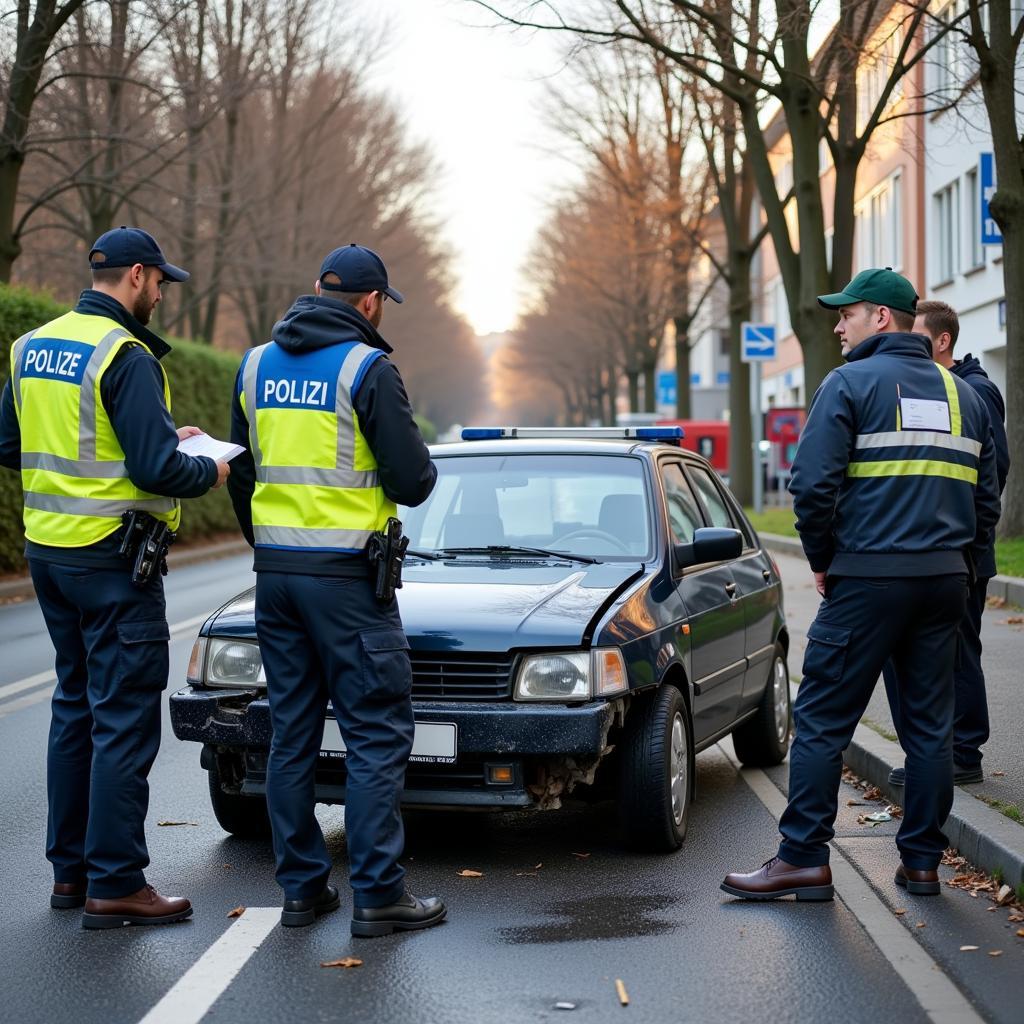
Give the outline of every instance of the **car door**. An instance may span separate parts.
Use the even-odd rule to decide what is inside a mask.
[[[753,534],[732,507],[732,503],[709,471],[702,466],[690,465],[687,470],[705,512],[713,525],[739,529],[745,538],[742,556],[731,563],[731,570],[737,586],[737,597],[744,614],[744,654],[747,660],[740,706],[741,713],[758,703],[770,671],[777,611],[779,581],[775,579],[769,558],[754,542]]]
[[[693,727],[696,744],[728,728],[738,713],[745,669],[743,612],[736,598],[737,587],[728,563],[710,563],[685,568],[675,576],[675,585],[687,613],[690,630],[691,656],[690,668],[694,690]],[[695,529],[708,525],[685,475],[681,461],[665,460],[660,465],[671,543],[692,544]]]

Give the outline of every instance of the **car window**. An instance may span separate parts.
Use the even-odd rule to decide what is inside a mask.
[[[706,510],[712,526],[716,527],[735,528],[732,517],[723,497],[708,472],[700,467],[691,466],[688,471]]]
[[[684,476],[681,464],[676,462],[661,464],[660,471],[665,493],[667,514],[673,541],[678,544],[692,543],[695,530],[703,526],[701,513],[691,490]]]
[[[454,455],[435,458],[439,478],[429,498],[419,508],[402,510],[403,521],[412,549],[428,550],[439,548],[509,545],[541,547],[607,559],[648,558],[651,550],[650,497],[643,461],[632,456],[511,453],[507,455]]]

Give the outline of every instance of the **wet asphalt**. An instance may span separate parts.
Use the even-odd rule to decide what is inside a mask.
[[[210,1021],[506,1022],[558,1020],[902,1022],[927,1021],[929,1017],[866,928],[844,902],[748,904],[732,900],[717,888],[727,870],[755,868],[776,849],[775,820],[720,747],[697,758],[697,796],[683,850],[673,856],[640,856],[623,846],[610,805],[577,805],[542,815],[409,813],[405,864],[413,891],[446,899],[450,920],[429,932],[374,940],[353,940],[348,933],[343,810],[319,808],[343,894],[342,909],[307,929],[274,929],[203,1018]],[[77,911],[51,911],[46,900],[51,878],[44,856],[47,703],[23,693],[0,700],[0,1018],[13,1023],[136,1024],[233,924],[227,913],[236,907],[278,907],[269,843],[228,838],[212,818],[197,746],[176,741],[166,720],[163,746],[153,771],[148,832],[152,861],[149,878],[162,891],[190,896],[197,908],[193,920],[176,926],[83,932]],[[876,889],[870,903],[885,913],[908,910],[899,918],[986,1021],[1017,1022],[1024,1002],[1024,943],[1005,910],[987,911],[987,901],[947,887],[939,898],[912,898],[893,885],[895,825],[862,826],[845,800],[862,796],[848,788],[840,799],[839,847]],[[171,624],[206,612],[250,583],[247,558],[177,569],[167,581]],[[50,667],[51,650],[33,602],[0,609],[0,687]],[[171,646],[172,689],[183,678],[192,631]],[[358,956],[364,966],[348,970],[319,967],[321,961]],[[773,783],[785,789],[786,766],[768,773]],[[631,1005],[620,1005],[615,980],[622,980]],[[466,868],[483,873],[478,879],[458,876]],[[190,823],[159,827],[163,819]]]

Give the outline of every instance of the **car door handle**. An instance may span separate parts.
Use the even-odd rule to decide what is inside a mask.
[[[771,583],[772,579],[772,573],[768,570],[762,570],[762,575],[766,583]]]
[[[725,591],[731,596],[729,597],[734,597],[736,593],[737,589],[737,585],[735,582],[725,583],[724,587]]]

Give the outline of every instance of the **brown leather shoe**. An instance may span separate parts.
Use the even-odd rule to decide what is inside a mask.
[[[51,907],[57,909],[71,909],[83,906],[86,901],[86,883],[83,881],[74,883],[54,883],[50,901]]]
[[[786,863],[776,856],[764,863],[758,871],[747,873],[729,873],[721,886],[722,890],[734,896],[752,900],[769,900],[792,894],[799,900],[824,901],[833,899],[834,893],[830,868],[827,864],[815,867],[803,868]]]
[[[141,925],[153,925],[166,924],[183,920],[191,916],[193,911],[190,901],[184,898],[161,896],[150,884],[135,893],[118,899],[99,899],[90,897],[86,900],[82,923],[84,928],[91,929],[115,928],[130,924]]]
[[[896,884],[906,888],[908,893],[916,895],[935,895],[941,893],[941,886],[937,870],[922,870],[906,868],[901,862],[896,872],[894,880]]]

